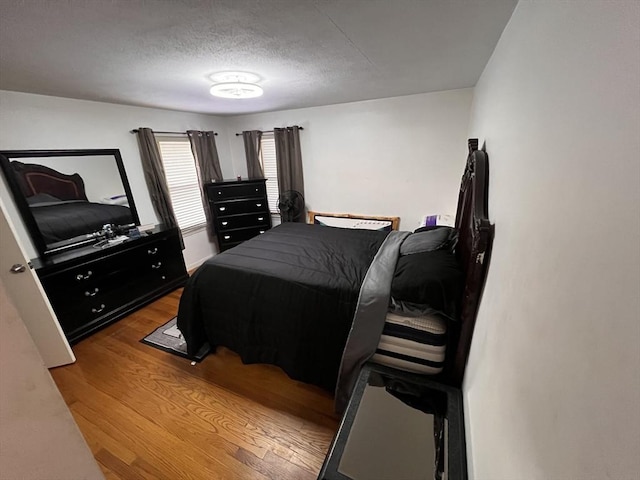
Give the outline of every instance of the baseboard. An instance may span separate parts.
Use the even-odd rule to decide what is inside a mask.
[[[214,254],[206,256],[194,262],[193,262],[186,266],[188,272],[190,273],[194,270],[196,269],[206,261],[214,256],[215,256],[215,252]]]

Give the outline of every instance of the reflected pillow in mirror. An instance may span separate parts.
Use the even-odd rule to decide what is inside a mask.
[[[39,193],[26,198],[28,205],[35,206],[39,204],[43,204],[58,203],[62,201],[54,196],[47,193]]]

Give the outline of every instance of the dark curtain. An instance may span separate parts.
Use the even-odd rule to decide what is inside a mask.
[[[201,131],[189,130],[187,133],[191,146],[192,152],[197,163],[199,170],[200,182],[203,184],[208,183],[213,180],[218,181],[223,180],[215,139],[215,134],[211,131]]]
[[[280,195],[287,191],[292,190],[299,192],[304,198],[304,185],[301,152],[298,126],[282,128],[274,128],[274,135],[276,154],[278,185]],[[297,222],[305,222],[305,214],[298,216]]]
[[[242,134],[244,142],[246,157],[248,177],[250,179],[264,178],[264,172],[263,172],[259,157],[261,136],[262,138],[262,132],[257,130],[251,131],[243,131]]]
[[[200,191],[207,224],[207,230],[210,241],[214,241],[214,226],[210,211],[208,207],[208,200],[205,192],[204,185],[213,181],[223,181],[223,176],[221,170],[215,139],[215,133],[211,131],[204,131],[188,130],[187,133],[190,143],[192,152],[198,167],[197,169],[201,186]]]
[[[137,135],[141,158],[145,179],[154,209],[160,222],[166,227],[178,227],[173,208],[167,184],[166,177],[160,154],[153,131],[148,128],[139,128]],[[182,245],[184,246],[181,235],[180,236]]]

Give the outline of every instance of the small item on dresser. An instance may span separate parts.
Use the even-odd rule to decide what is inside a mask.
[[[128,240],[128,237],[127,237],[123,235],[120,235],[110,239],[107,241],[108,245],[116,245],[124,242]]]
[[[102,228],[102,232],[105,237],[105,238],[110,239],[115,238],[116,234],[113,230],[113,225],[111,224],[104,224]]]
[[[127,196],[123,194],[118,194],[120,195],[115,195],[107,197],[103,197],[101,201],[101,203],[113,205],[119,205],[128,206],[128,200]]]
[[[130,223],[132,224],[128,224],[114,225],[113,228],[114,232],[118,235],[128,235],[129,231],[136,226],[135,225],[134,223]]]
[[[237,181],[241,181],[242,179],[242,178],[239,174],[237,177]]]
[[[130,228],[126,234],[131,238],[134,239],[134,238],[138,238],[141,236],[139,228],[134,226],[135,227]]]
[[[152,232],[156,226],[155,224],[146,224],[138,226],[138,229],[141,233],[144,232],[148,234]]]

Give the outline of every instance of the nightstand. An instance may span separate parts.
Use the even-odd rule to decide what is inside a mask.
[[[368,363],[362,369],[337,433],[330,448],[318,478],[320,480],[415,480],[430,479],[467,480],[467,474],[462,397],[459,389],[439,384],[423,376],[397,370],[379,365]]]

